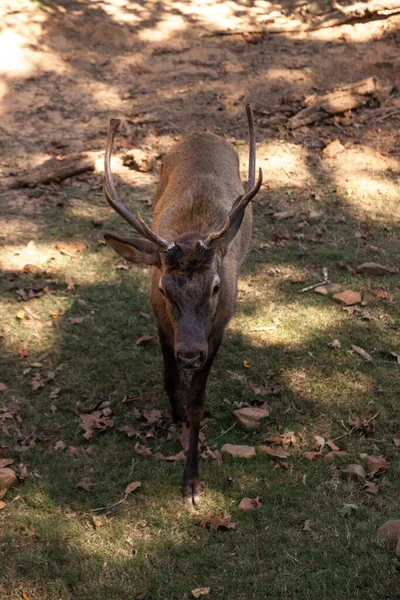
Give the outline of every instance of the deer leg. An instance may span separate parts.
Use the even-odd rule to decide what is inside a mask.
[[[174,423],[187,423],[187,391],[185,383],[177,366],[173,348],[168,344],[162,331],[159,329],[159,336],[164,362],[164,389],[169,398],[171,405],[171,412]]]
[[[190,504],[198,505],[201,491],[198,464],[198,442],[201,418],[202,418],[205,399],[205,393],[206,385],[214,357],[207,361],[203,368],[193,374],[191,385],[188,397],[188,406],[190,433],[188,455],[183,477],[183,498]]]

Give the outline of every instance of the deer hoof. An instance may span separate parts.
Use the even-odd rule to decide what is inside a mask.
[[[182,493],[185,503],[191,506],[198,506],[201,501],[201,488],[200,483],[198,478],[191,478],[184,482],[183,493]]]

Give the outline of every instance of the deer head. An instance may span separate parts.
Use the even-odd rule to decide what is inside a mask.
[[[182,368],[192,370],[200,369],[206,363],[209,347],[209,336],[218,307],[234,303],[236,295],[236,281],[229,281],[222,272],[221,265],[228,250],[239,230],[245,213],[245,209],[258,192],[262,183],[262,172],[260,168],[257,182],[255,182],[255,158],[256,152],[252,112],[250,106],[246,105],[249,127],[250,154],[249,163],[249,175],[246,192],[235,200],[229,213],[217,229],[205,235],[197,232],[190,232],[172,240],[165,239],[148,227],[140,215],[136,218],[130,214],[119,198],[111,174],[110,161],[114,137],[120,121],[111,118],[109,127],[105,157],[105,175],[104,194],[109,203],[133,228],[142,237],[133,239],[126,239],[105,233],[105,239],[109,245],[128,261],[138,264],[151,265],[158,269],[153,277],[152,300],[153,306],[158,307],[159,325],[162,329],[162,314],[168,319],[174,332],[174,351],[177,364]]]

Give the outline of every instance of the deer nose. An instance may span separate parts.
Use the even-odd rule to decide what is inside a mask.
[[[179,350],[176,355],[178,366],[184,369],[196,370],[202,367],[205,361],[206,357],[204,351],[194,350],[193,351]]]

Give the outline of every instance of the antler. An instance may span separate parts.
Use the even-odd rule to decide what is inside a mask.
[[[205,247],[209,246],[214,241],[224,236],[234,222],[238,217],[241,212],[243,216],[245,209],[249,203],[255,196],[261,188],[263,177],[261,168],[260,167],[257,181],[255,184],[256,156],[256,145],[254,131],[254,122],[252,109],[250,104],[246,102],[246,112],[248,121],[249,139],[249,162],[247,188],[247,193],[238,198],[233,205],[231,210],[225,221],[217,231],[210,233],[206,239],[201,243]],[[242,218],[241,216],[240,223]]]
[[[129,212],[120,199],[117,193],[112,176],[110,163],[113,143],[116,131],[120,125],[121,121],[117,119],[111,119],[109,125],[105,155],[105,161],[104,165],[105,173],[105,182],[103,186],[104,196],[113,209],[125,219],[135,230],[139,234],[163,249],[163,250],[170,250],[175,244],[166,240],[150,229],[138,213],[138,220]]]

